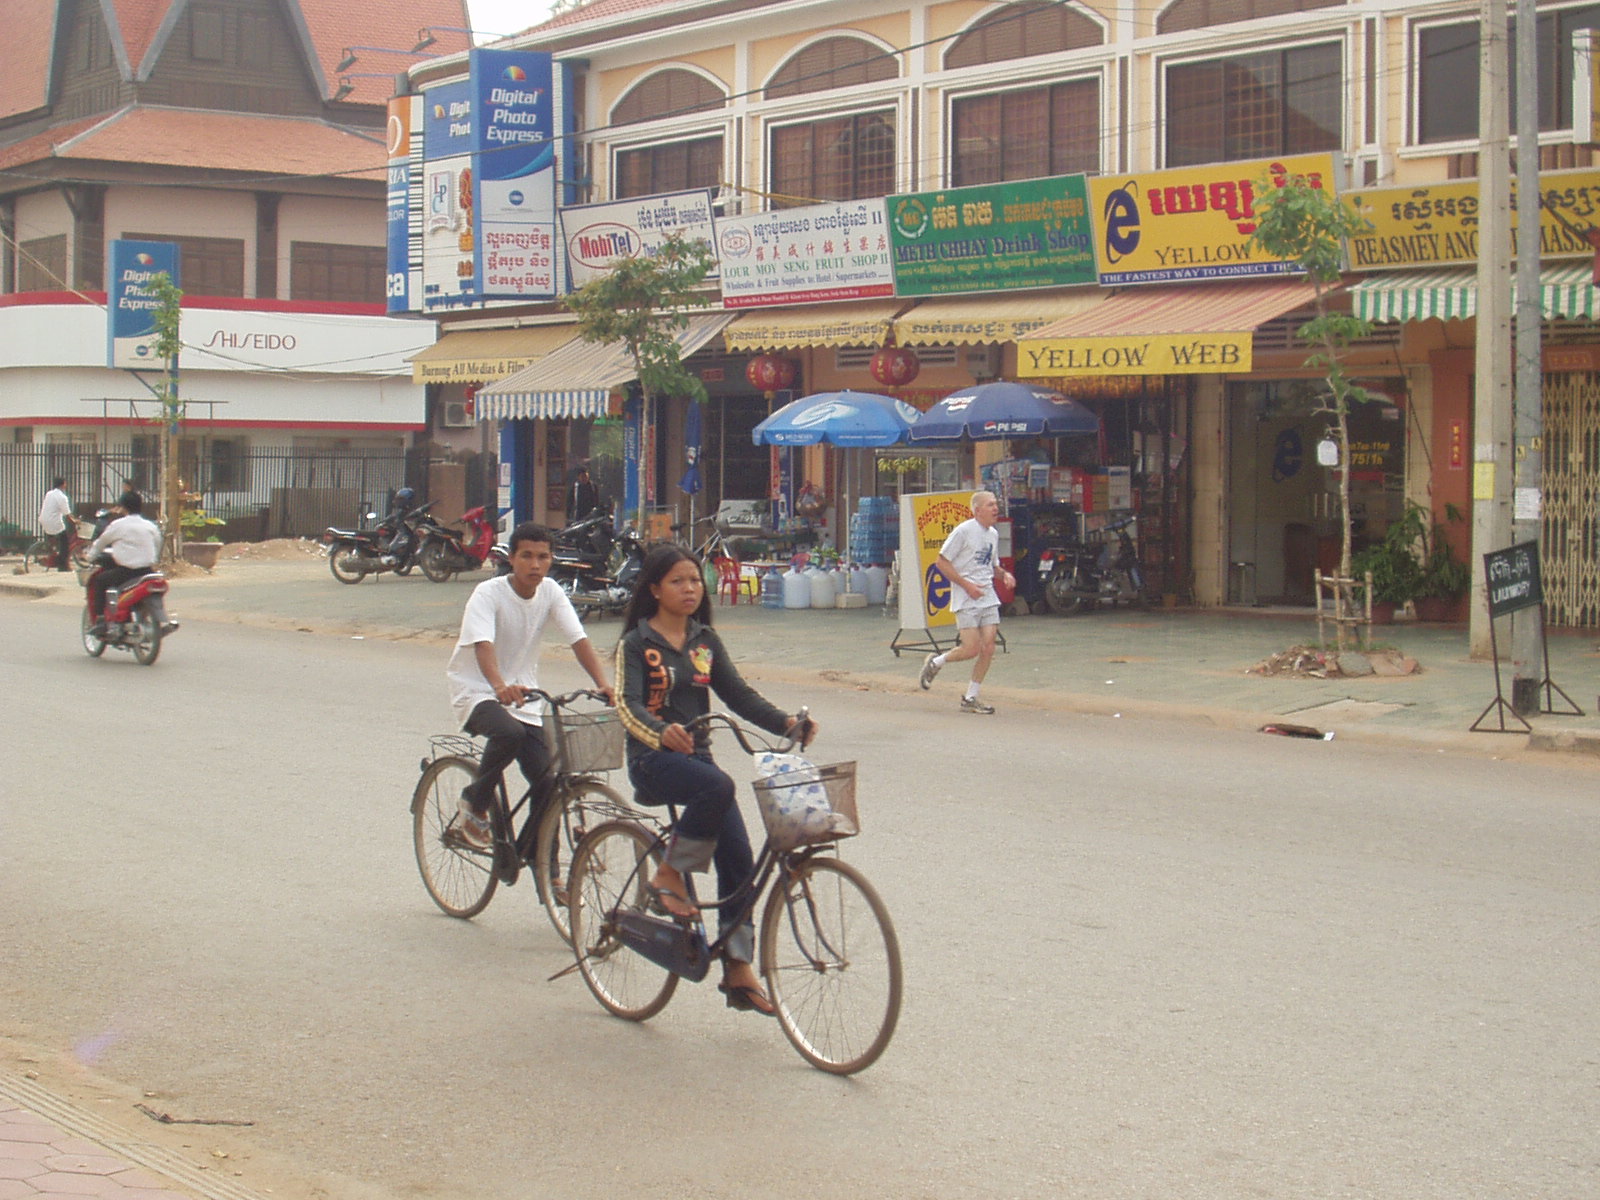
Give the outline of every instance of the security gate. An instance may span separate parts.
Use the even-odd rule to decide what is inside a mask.
[[[1573,627],[1600,627],[1600,372],[1546,374],[1543,386],[1543,436],[1542,579],[1548,622],[1553,625]]]

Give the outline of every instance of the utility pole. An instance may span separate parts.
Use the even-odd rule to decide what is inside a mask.
[[[1541,534],[1542,462],[1542,374],[1541,351],[1542,303],[1539,266],[1541,234],[1541,207],[1538,171],[1538,122],[1537,13],[1533,0],[1521,0],[1516,10],[1516,52],[1518,225],[1517,238],[1514,442],[1513,543],[1539,542]],[[1522,717],[1540,711],[1540,686],[1543,681],[1543,632],[1540,608],[1525,609],[1512,615],[1513,710]]]
[[[1470,652],[1473,658],[1490,658],[1493,650],[1482,554],[1508,546],[1511,530],[1511,450],[1512,424],[1510,299],[1511,287],[1511,256],[1507,25],[1506,0],[1481,0],[1479,103],[1480,218],[1477,275],[1476,339],[1474,406],[1474,470],[1472,488],[1472,598],[1469,629]],[[1537,247],[1537,221],[1532,224],[1533,245]]]

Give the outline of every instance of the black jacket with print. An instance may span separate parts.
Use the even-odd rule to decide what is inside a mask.
[[[775,707],[743,680],[714,630],[690,618],[683,650],[677,650],[646,622],[642,622],[622,638],[615,653],[620,717],[629,736],[628,754],[661,749],[661,734],[669,724],[682,724],[711,711],[710,694],[712,690],[732,712],[762,729],[781,735],[792,718]],[[710,740],[708,730],[695,730],[696,749],[704,749]]]

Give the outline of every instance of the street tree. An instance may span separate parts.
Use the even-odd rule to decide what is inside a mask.
[[[166,272],[159,272],[148,282],[147,291],[154,300],[152,351],[164,368],[160,380],[152,389],[159,403],[161,499],[161,522],[163,537],[163,556],[170,561],[176,560],[180,552],[182,531],[181,519],[182,505],[178,460],[178,439],[186,407],[179,390],[179,365],[182,292]]]
[[[711,303],[699,288],[714,263],[712,252],[704,240],[689,240],[673,232],[654,254],[618,259],[605,274],[564,298],[565,306],[577,315],[578,335],[592,343],[625,345],[634,365],[641,392],[641,430],[655,429],[654,406],[659,397],[679,395],[701,404],[708,398],[703,383],[683,366],[676,333],[687,325],[691,311]],[[638,455],[637,526],[643,532],[646,503],[646,454]]]

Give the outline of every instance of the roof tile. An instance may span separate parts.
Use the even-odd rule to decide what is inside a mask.
[[[110,0],[111,8],[115,11],[118,29],[131,73],[137,72],[163,20],[176,0]]]
[[[350,80],[353,89],[346,99],[354,103],[382,103],[394,93],[391,79],[367,77],[373,73],[393,75],[427,56],[465,51],[471,42],[468,34],[448,31],[471,27],[464,0],[299,0],[299,5],[325,77],[330,98],[340,85],[336,69],[346,47],[364,45],[408,52],[416,44],[421,28],[435,28],[437,41],[423,54],[356,51],[358,60],[348,73],[361,76]]]
[[[45,105],[56,0],[12,0],[6,7],[4,69],[0,71],[0,119],[26,112]]]

